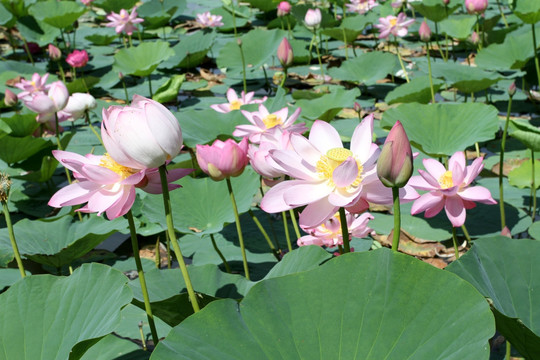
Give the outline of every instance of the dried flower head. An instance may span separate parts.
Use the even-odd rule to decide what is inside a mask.
[[[3,173],[0,172],[0,201],[2,202],[6,202],[8,198],[9,191],[12,184],[12,182],[7,174]]]

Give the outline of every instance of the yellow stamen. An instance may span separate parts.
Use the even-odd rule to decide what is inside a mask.
[[[282,119],[274,114],[269,114],[262,120],[268,130],[278,125],[282,125],[283,123]]]
[[[392,26],[396,26],[397,22],[397,18],[393,18],[395,19],[390,19],[389,21],[391,26],[394,27]]]
[[[235,110],[239,110],[242,105],[242,102],[239,100],[234,100],[229,104],[229,108],[231,111]]]
[[[450,188],[454,186],[452,176],[452,171],[446,171],[440,178],[438,182],[439,182],[441,189],[446,189]]]
[[[119,164],[111,158],[109,154],[107,153],[105,154],[104,154],[101,160],[99,165],[103,167],[107,168],[113,171],[122,177],[122,179],[125,179],[130,176],[140,171],[140,170],[127,167]]]
[[[328,180],[328,186],[336,187],[333,181],[333,173],[335,169],[351,156],[353,157],[353,153],[349,150],[344,148],[334,148],[329,150],[328,150],[326,155],[321,156],[319,160],[316,165],[317,170],[321,179],[325,179]],[[352,184],[348,188],[352,187],[356,187],[361,184],[362,179],[363,165],[356,159],[358,170],[358,174],[356,178]]]

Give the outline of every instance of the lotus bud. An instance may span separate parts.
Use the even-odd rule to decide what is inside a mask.
[[[67,56],[66,61],[69,65],[75,68],[79,68],[83,67],[88,63],[89,59],[88,54],[86,50],[75,50]]]
[[[506,226],[502,229],[501,234],[502,236],[506,236],[507,237],[512,238],[511,232],[507,226]]]
[[[320,9],[316,8],[317,9],[308,9],[305,15],[304,21],[305,21],[306,26],[310,27],[311,28],[315,28],[319,26],[321,22],[322,18],[321,14]]]
[[[356,112],[360,113],[362,109],[361,105],[357,102],[355,102],[353,106],[353,108]]]
[[[282,17],[290,13],[292,7],[290,3],[286,1],[283,1],[279,3],[277,7],[277,15],[278,17]]]
[[[483,13],[486,9],[488,5],[488,0],[465,0],[465,6],[469,14],[479,14]]]
[[[60,60],[61,56],[61,53],[60,49],[52,44],[49,44],[48,46],[48,50],[49,56],[51,60],[56,61]]]
[[[284,37],[277,50],[277,56],[280,62],[284,68],[286,68],[290,66],[293,62],[293,51],[291,46],[287,39],[287,38]]]
[[[237,40],[237,43],[240,48],[242,45],[242,41],[239,37]]]
[[[119,72],[118,75],[119,79],[122,80],[123,80],[124,76],[125,75],[121,72]]]
[[[228,139],[224,142],[220,140],[216,140],[212,145],[196,145],[196,155],[198,163],[202,171],[209,175],[213,180],[218,181],[226,178],[240,176],[249,162],[248,155],[248,138],[244,137],[242,141],[238,143],[231,139]]]
[[[446,5],[448,5],[450,2],[450,0],[443,0],[443,4]]]
[[[5,93],[4,102],[6,106],[11,107],[15,106],[18,102],[18,98],[16,94],[15,93],[8,89],[6,89]]]
[[[377,163],[377,174],[381,182],[387,187],[396,187],[400,188],[405,186],[412,174],[413,170],[413,161],[412,152],[409,140],[400,121],[397,121],[392,128],[385,141]]]
[[[512,82],[508,89],[508,93],[510,97],[513,97],[515,95],[516,91],[516,87],[515,82]]]
[[[425,20],[424,20],[420,26],[419,30],[419,34],[421,41],[425,42],[429,42],[431,37],[431,30],[429,26]]]
[[[470,40],[472,44],[477,45],[479,43],[480,39],[480,38],[477,32],[474,31],[471,35]]]
[[[12,181],[10,180],[8,175],[4,173],[0,173],[0,201],[2,202],[6,202],[8,198],[9,191],[12,184]]]

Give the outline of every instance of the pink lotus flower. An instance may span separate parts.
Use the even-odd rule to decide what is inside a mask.
[[[111,14],[107,15],[107,20],[111,21],[104,26],[110,27],[114,27],[117,34],[119,34],[123,32],[130,36],[132,35],[133,31],[137,29],[135,25],[143,22],[144,20],[141,18],[137,18],[136,8],[134,8],[129,15],[126,9],[121,9],[120,13],[111,12]]]
[[[292,146],[290,144],[290,139],[291,133],[279,127],[274,127],[261,135],[260,145],[250,144],[248,150],[248,154],[251,165],[256,172],[267,179],[273,179],[281,177],[284,175],[285,171],[281,166],[274,161],[270,154],[271,150],[292,150]]]
[[[66,62],[71,66],[75,68],[79,68],[83,67],[87,64],[89,59],[88,54],[85,50],[74,50],[73,52],[69,54],[66,58]]]
[[[317,28],[320,25],[322,18],[321,12],[319,8],[314,8],[316,9],[308,9],[305,15],[304,21],[307,27],[313,28]]]
[[[414,176],[410,179],[409,184],[419,190],[425,190],[429,192],[422,195],[419,199],[415,201],[410,212],[414,215],[425,211],[425,217],[428,218],[432,217],[439,213],[444,207],[448,217],[454,227],[462,226],[465,222],[466,216],[466,209],[471,209],[477,205],[473,202],[478,202],[486,204],[496,204],[496,202],[491,196],[489,190],[481,186],[475,186],[471,187],[470,185],[483,169],[482,158],[476,158],[470,166],[466,166],[465,155],[463,152],[456,152],[449,160],[449,171],[440,163],[433,159],[424,159],[423,164],[427,171],[418,170],[421,176]]]
[[[218,112],[225,113],[236,110],[240,110],[241,106],[249,104],[259,104],[264,102],[267,98],[266,96],[261,99],[253,99],[255,92],[249,92],[246,94],[243,90],[241,93],[241,97],[239,98],[236,92],[231,88],[229,88],[226,94],[227,99],[229,103],[211,105],[211,108]]]
[[[348,8],[346,9],[351,12],[355,12],[359,14],[364,14],[375,7],[379,5],[375,0],[350,0],[350,4],[346,4],[344,5]]]
[[[82,3],[87,6],[91,4],[94,0],[81,0]]]
[[[59,121],[72,121],[76,120],[85,116],[86,111],[95,108],[97,105],[95,98],[91,95],[86,93],[75,93],[70,96],[67,104],[64,109],[58,112]]]
[[[334,247],[339,245],[343,245],[343,236],[341,226],[340,215],[338,212],[322,224],[316,227],[307,227],[302,224],[299,225],[303,230],[309,234],[298,239],[297,242],[298,246],[315,245],[319,246]],[[373,230],[367,226],[369,221],[375,218],[371,214],[365,213],[358,215],[346,212],[347,225],[348,227],[350,237],[354,237],[361,238],[366,237]]]
[[[220,20],[222,20],[222,16],[218,15],[213,15],[209,12],[204,12],[204,13],[196,15],[196,20],[198,24],[202,27],[220,27],[224,25],[224,23]]]
[[[218,181],[226,178],[239,176],[243,172],[249,161],[247,156],[248,144],[248,138],[243,138],[241,142],[237,144],[233,139],[228,139],[224,142],[220,140],[216,140],[212,145],[196,145],[196,155],[198,163],[202,171],[209,175],[213,180]]]
[[[282,17],[290,13],[292,7],[290,3],[286,1],[282,1],[278,4],[277,9],[277,15],[278,17]]]
[[[293,64],[294,57],[292,48],[286,37],[284,37],[277,49],[277,55],[278,59],[284,68],[288,67]]]
[[[414,19],[407,19],[405,13],[402,12],[396,17],[392,15],[387,15],[389,16],[379,18],[379,24],[374,25],[380,30],[379,38],[382,39],[387,38],[391,34],[395,36],[403,37],[407,35],[408,31],[408,26],[414,23]]]
[[[49,56],[51,60],[56,61],[60,60],[62,54],[61,53],[60,49],[52,44],[49,44],[48,46],[48,50]]]
[[[26,106],[32,111],[38,113],[36,120],[41,123],[44,123],[54,118],[54,114],[58,112],[64,108],[68,102],[69,94],[68,90],[62,81],[58,81],[51,83],[47,94],[46,94],[40,92],[31,97],[25,97],[23,100]]]
[[[60,207],[88,203],[77,211],[89,213],[96,212],[100,215],[105,212],[110,220],[128,213],[135,199],[135,187],[139,187],[148,193],[161,193],[161,185],[157,186],[160,181],[157,169],[135,169],[123,166],[117,163],[107,154],[100,156],[89,154],[85,156],[65,151],[53,150],[53,156],[72,172],[77,181],[61,189],[53,195],[48,204],[53,207]],[[193,171],[193,169],[176,169],[168,171],[167,178],[168,183],[177,180]],[[181,186],[174,184],[169,184],[169,189],[172,190]]]
[[[372,143],[373,125],[373,114],[365,118],[356,128],[352,137],[350,149],[344,148],[339,133],[326,122],[318,120],[313,124],[308,139],[298,134],[292,134],[290,141],[294,151],[275,150],[270,152],[273,159],[285,170],[285,174],[296,179],[282,182],[268,191],[262,200],[261,207],[265,212],[274,213],[305,205],[308,205],[300,215],[300,222],[309,227],[315,227],[332,217],[340,207],[345,207],[351,212],[358,213],[365,210],[369,207],[368,201],[379,204],[392,204],[392,191],[384,186],[376,176],[376,162],[380,151],[377,145]],[[415,200],[418,196],[415,190],[407,186],[399,191],[404,200]]]
[[[257,144],[260,142],[261,134],[277,126],[291,133],[302,133],[308,130],[304,123],[294,124],[301,112],[301,108],[297,108],[293,114],[288,118],[288,108],[286,107],[274,113],[269,113],[265,106],[261,104],[258,111],[252,113],[242,110],[242,114],[248,119],[251,125],[238,125],[233,133],[233,136],[241,137],[248,136],[250,141],[251,142]]]
[[[465,0],[465,6],[469,14],[479,14],[483,13],[486,9],[488,5],[488,0]]]
[[[32,99],[33,95],[40,93],[44,93],[49,90],[51,85],[46,83],[50,73],[46,73],[44,76],[40,76],[38,73],[34,73],[31,80],[27,80],[23,79],[18,83],[17,82],[14,86],[24,91],[18,94],[18,98],[24,101],[26,100],[28,101]]]
[[[386,139],[377,164],[377,174],[382,183],[388,187],[403,187],[411,177],[413,170],[413,159],[411,147],[408,138],[400,121],[398,119],[392,128]]]
[[[131,106],[112,106],[107,109],[103,109],[102,136],[104,144],[112,158],[117,162],[122,165],[134,168],[156,168],[177,156],[180,152],[183,140],[180,125],[174,115],[164,106],[157,102],[134,94]]]

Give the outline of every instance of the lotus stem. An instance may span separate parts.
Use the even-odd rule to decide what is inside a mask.
[[[138,324],[139,332],[142,344],[143,350],[143,351],[147,351],[147,347],[145,338],[143,330],[143,323],[141,320]]]
[[[94,134],[99,141],[103,147],[105,147],[100,135],[92,124],[90,119],[88,110],[86,110],[85,113],[85,117],[87,122],[90,129]]]
[[[316,37],[315,33],[314,33],[310,42],[308,50],[308,60],[307,65],[309,65],[311,64],[312,56],[312,50],[314,41]]]
[[[282,80],[279,87],[284,88],[284,85],[287,78],[287,67],[283,67],[283,69],[284,75]],[[264,71],[266,77],[266,70],[264,70]],[[264,69],[264,65],[263,68]],[[268,84],[268,81],[267,82]]]
[[[153,96],[152,86],[151,79],[151,75],[148,75],[148,85],[150,94],[150,98],[154,97]]]
[[[237,206],[231,182],[229,177],[227,177],[226,180],[227,185],[232,205],[235,217],[236,227],[242,254],[244,271],[247,279],[250,280],[249,268],[246,255],[246,251],[243,237],[242,232]]]
[[[533,45],[533,49],[535,62],[536,74],[537,72],[538,85],[540,88],[540,68],[537,50],[537,46],[535,30],[535,25],[533,24],[531,24],[532,29]]]
[[[506,349],[505,356],[505,360],[511,360],[511,345],[509,341],[507,339],[506,344]]]
[[[469,244],[472,244],[472,240],[466,227],[464,223],[461,227],[463,232],[466,239]]]
[[[254,222],[265,239],[274,255],[279,262],[280,260],[279,254],[277,251],[268,234],[256,216],[251,209],[248,212]]]
[[[296,216],[294,210],[295,209],[290,209],[289,212],[291,217],[291,221],[296,235],[298,239],[299,237],[300,239],[301,235],[296,218]]]
[[[3,210],[11,244],[17,264],[22,278],[25,278],[26,274],[21,258],[16,241],[9,211],[7,201],[7,194],[6,196],[6,200],[2,201]]]
[[[246,71],[246,66],[245,57],[243,51],[242,43],[241,39],[237,39],[237,41],[239,48],[241,57],[242,65],[243,83],[243,87],[244,93],[247,93]]]
[[[55,113],[55,129],[57,142],[57,146],[58,150],[63,150],[63,147],[61,143],[59,132],[59,125],[58,116],[56,112]],[[64,167],[67,178],[69,184],[73,183],[72,182],[70,174],[68,169]],[[82,218],[79,212],[79,217],[81,220],[82,222]]]
[[[401,217],[400,210],[399,191],[399,187],[392,187],[393,202],[394,220],[394,225],[392,245],[392,250],[396,252],[399,250],[399,244],[401,228]]]
[[[324,70],[320,53],[320,49],[319,48],[320,42],[319,42],[315,44],[316,52],[317,52],[317,56],[320,67],[321,75],[323,84],[325,80]]]
[[[140,257],[136,230],[131,209],[126,214],[129,226],[133,251],[138,274],[139,279],[143,296],[145,309],[154,345],[158,345],[159,339],[156,329],[151,307],[145,278]]]
[[[438,22],[435,22],[435,40],[440,54],[442,59],[445,61],[443,62],[447,62],[447,60],[442,50],[438,40],[439,36],[438,29]]]
[[[501,141],[501,148],[499,166],[499,181],[500,207],[501,229],[504,229],[506,225],[505,216],[504,202],[503,179],[504,155],[505,149],[506,139],[509,123],[509,119],[512,105],[512,101],[513,97],[511,95],[509,98],[506,118],[505,125]]]
[[[535,160],[534,151],[535,150],[531,149],[532,178],[532,185],[531,189],[532,201],[532,207],[531,216],[533,223],[535,220],[536,210],[537,204],[536,193],[536,189],[535,168]]]
[[[170,269],[172,268],[171,260],[170,241],[168,234],[168,232],[165,232],[166,241],[167,255],[167,268]]]
[[[65,73],[61,64],[59,60],[58,62],[57,62],[61,77],[63,82],[66,83],[66,80]]]
[[[191,304],[195,313],[200,310],[196,295],[195,294],[183,256],[175,233],[173,222],[168,185],[166,174],[166,168],[165,164],[159,167],[160,178],[162,186],[162,191],[168,234],[169,238],[171,242],[180,267],[181,271],[188,293]]]
[[[287,21],[288,35],[289,39],[292,39],[293,37],[290,24],[289,16],[287,14],[286,21]]]
[[[496,0],[501,16],[506,28],[510,27],[509,26],[503,10],[501,5],[499,1],[500,0]]]
[[[343,253],[348,253],[351,251],[350,248],[350,243],[349,232],[348,228],[346,215],[344,207],[340,207],[339,210],[341,228],[343,243]]]
[[[222,262],[224,265],[227,273],[231,273],[231,269],[228,263],[223,254],[218,247],[215,240],[214,235],[215,234],[210,234],[211,241],[214,249],[220,258],[221,258]]]
[[[431,61],[430,54],[429,41],[426,46],[427,59],[428,63],[428,71],[430,86],[432,98],[432,103],[435,103],[435,95],[432,77]]]
[[[130,101],[129,103],[129,97],[126,85],[123,77],[122,76],[121,80],[123,87],[125,95],[126,101],[126,105],[129,105]]]
[[[35,68],[35,64],[33,58],[29,49],[28,44],[25,38],[23,36],[22,40],[23,39],[24,48],[27,55],[28,59]]]
[[[405,78],[408,84],[410,81],[407,72],[402,59],[400,55],[399,46],[397,40],[397,38],[395,42],[396,50],[399,62],[404,73]]]
[[[452,235],[453,243],[455,254],[456,260],[459,259],[459,249],[457,241],[456,229],[457,228],[452,226]]]
[[[289,252],[293,251],[292,250],[292,246],[290,237],[289,230],[287,222],[287,215],[285,211],[282,212],[282,217],[284,226],[284,230],[286,238],[288,249]]]
[[[155,265],[157,269],[160,269],[161,265],[160,247],[160,243],[159,236],[156,241],[155,248]]]

